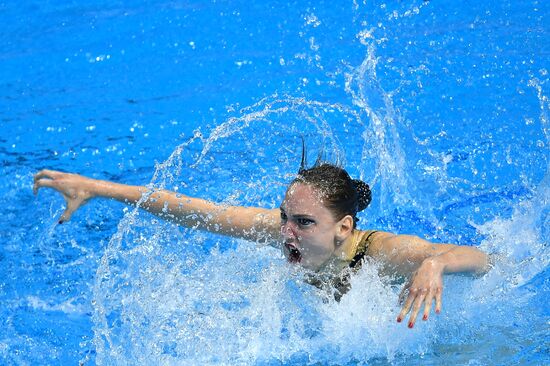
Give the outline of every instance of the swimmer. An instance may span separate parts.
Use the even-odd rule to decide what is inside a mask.
[[[442,306],[443,275],[453,273],[485,274],[490,268],[488,256],[474,247],[449,244],[435,244],[413,235],[401,235],[375,230],[360,230],[356,228],[358,212],[364,210],[371,202],[371,191],[367,184],[359,180],[352,180],[344,169],[328,163],[318,162],[312,168],[306,168],[302,157],[302,165],[297,176],[288,187],[283,201],[278,209],[221,205],[203,199],[186,196],[165,190],[149,191],[147,187],[127,185],[89,178],[79,175],[44,169],[34,176],[34,194],[42,187],[52,188],[62,194],[66,201],[66,208],[59,220],[60,224],[70,219],[77,209],[93,198],[108,198],[132,205],[141,200],[140,207],[166,220],[188,227],[194,227],[211,232],[268,244],[281,248],[288,261],[304,267],[319,275],[318,279],[328,278],[332,280],[312,280],[319,287],[330,285],[337,300],[349,289],[349,276],[360,267],[367,257],[382,264],[384,270],[409,279],[402,292],[402,308],[397,317],[397,322],[402,322],[409,313],[408,327],[413,328],[419,314],[427,321],[435,302],[435,312],[440,313]]]

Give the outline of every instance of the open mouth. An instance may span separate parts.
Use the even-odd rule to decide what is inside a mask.
[[[300,263],[302,258],[301,254],[297,247],[292,244],[288,243],[284,243],[284,247],[287,254],[287,258],[290,263]]]

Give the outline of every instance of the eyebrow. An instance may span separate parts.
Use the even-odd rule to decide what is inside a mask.
[[[303,214],[298,214],[290,215],[291,217],[296,218],[303,218],[314,219],[315,217],[314,215],[302,213]],[[286,212],[282,206],[280,207],[280,211],[286,213]]]

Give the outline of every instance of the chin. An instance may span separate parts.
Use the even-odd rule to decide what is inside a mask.
[[[309,270],[317,272],[323,266],[317,263],[313,263],[306,260],[302,260],[300,263],[301,266],[306,269]]]

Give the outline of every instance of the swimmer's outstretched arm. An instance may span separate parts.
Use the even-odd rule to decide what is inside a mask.
[[[434,300],[435,300],[435,313],[441,312],[441,297],[443,289],[443,275],[453,273],[467,273],[478,275],[486,273],[490,268],[489,258],[487,254],[473,247],[448,244],[435,244],[415,236],[407,235],[396,235],[381,233],[377,241],[373,241],[369,249],[369,253],[372,257],[380,259],[392,270],[405,275],[410,275],[410,280],[403,290],[402,295],[408,294],[401,311],[397,318],[398,323],[402,321],[410,311],[410,316],[408,326],[412,328],[419,313],[423,307],[423,320],[427,320]]]
[[[92,179],[79,175],[50,170],[42,170],[35,175],[33,191],[35,195],[41,187],[52,188],[62,194],[66,201],[66,209],[59,219],[59,223],[69,220],[74,212],[92,198],[110,198],[131,205],[138,203],[143,197],[148,197],[140,203],[141,208],[166,220],[188,227],[192,227],[224,235],[272,244],[278,242],[280,228],[279,223],[279,209],[271,210],[262,208],[220,205],[206,200],[190,197],[165,190],[151,191],[146,187],[121,184],[108,181]]]

